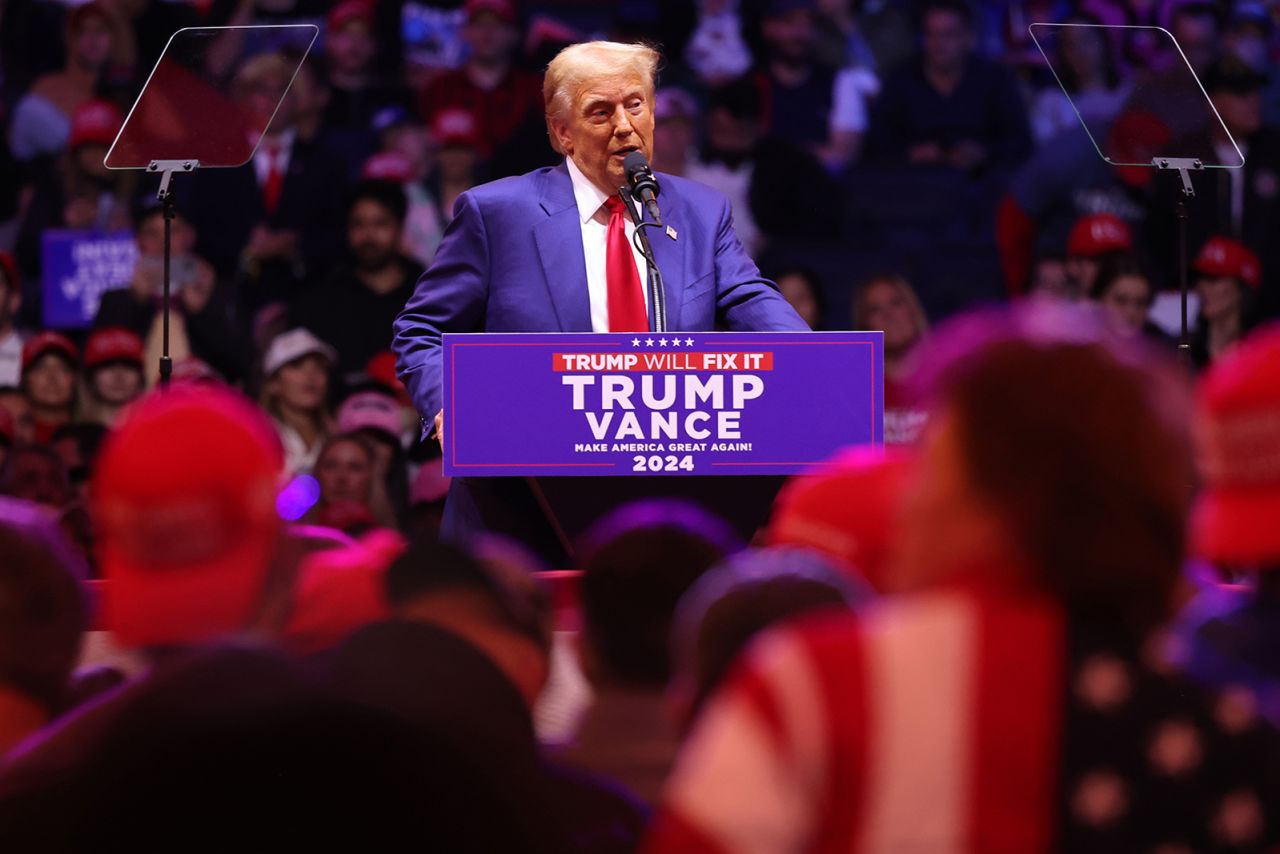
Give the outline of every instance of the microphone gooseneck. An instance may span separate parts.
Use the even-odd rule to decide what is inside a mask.
[[[642,203],[655,223],[661,227],[662,223],[657,197],[660,191],[658,183],[644,154],[639,151],[633,151],[624,158],[624,172],[631,195]]]

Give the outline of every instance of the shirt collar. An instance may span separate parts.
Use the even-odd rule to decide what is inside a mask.
[[[573,188],[575,198],[581,223],[584,224],[593,219],[596,213],[605,203],[608,196],[592,183],[579,168],[571,157],[567,157],[566,161]]]

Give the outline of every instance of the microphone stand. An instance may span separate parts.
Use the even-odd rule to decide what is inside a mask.
[[[645,231],[646,227],[658,227],[657,223],[643,221],[633,205],[631,198],[625,187],[620,187],[618,193],[636,228],[633,238],[638,249],[646,260],[648,268],[648,287],[651,310],[650,332],[667,332],[665,285],[660,269],[653,254],[651,244]]]

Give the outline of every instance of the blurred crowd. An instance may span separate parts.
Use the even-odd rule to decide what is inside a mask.
[[[200,832],[210,847],[323,844],[379,847],[421,838],[449,851],[1275,851],[1280,844],[1280,528],[1280,263],[1279,4],[1246,0],[917,0],[190,0],[7,0],[0,16],[0,486],[0,846],[10,850],[145,850]],[[574,543],[572,567],[546,567],[522,544],[493,537],[446,545],[437,536],[449,481],[395,370],[390,327],[438,246],[458,196],[476,184],[555,163],[543,120],[541,70],[562,46],[590,38],[653,41],[666,57],[656,98],[655,169],[713,185],[729,198],[741,241],[812,328],[884,331],[886,451],[850,450],[782,487],[767,524],[745,543],[715,507],[655,500],[613,510]],[[316,23],[321,35],[307,57],[225,32],[209,42],[202,71],[267,130],[248,164],[178,176],[172,235],[171,391],[155,394],[164,321],[159,308],[166,220],[150,175],[104,168],[104,157],[171,34],[180,27]],[[132,263],[79,325],[50,323],[49,235],[128,234]],[[1187,211],[1190,347],[1180,362],[1179,176],[1143,166],[1155,155],[1200,158]]]

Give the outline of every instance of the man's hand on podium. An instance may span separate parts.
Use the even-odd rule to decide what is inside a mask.
[[[444,448],[443,423],[443,410],[437,413],[434,419],[435,436],[440,445],[442,452]]]

